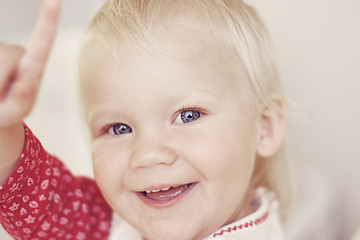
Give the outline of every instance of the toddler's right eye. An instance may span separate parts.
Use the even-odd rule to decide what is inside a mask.
[[[110,134],[119,135],[130,133],[132,132],[131,126],[130,128],[128,125],[124,124],[114,124],[113,126],[109,128],[109,132]]]

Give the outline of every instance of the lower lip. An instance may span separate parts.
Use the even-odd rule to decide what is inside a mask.
[[[175,196],[168,199],[162,200],[157,200],[151,199],[145,196],[146,195],[142,192],[137,192],[137,194],[142,201],[147,205],[153,208],[161,209],[163,208],[167,208],[172,206],[179,202],[180,200],[193,190],[197,183],[192,183],[192,185],[190,186],[184,191],[180,193]]]

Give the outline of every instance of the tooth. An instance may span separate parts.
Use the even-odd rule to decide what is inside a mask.
[[[168,187],[166,188],[155,190],[147,190],[144,192],[148,193],[152,193],[150,192],[156,193],[162,191],[166,191],[170,189],[172,187]]]

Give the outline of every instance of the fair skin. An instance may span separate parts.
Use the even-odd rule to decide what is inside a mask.
[[[18,46],[2,43],[0,43],[0,134],[0,183],[3,183],[14,167],[21,153],[24,143],[24,131],[22,123],[24,117],[28,115],[34,104],[40,84],[40,82],[55,36],[60,9],[60,0],[46,0],[41,12],[27,49]]]
[[[96,181],[108,202],[115,211],[142,233],[145,239],[201,239],[220,227],[243,217],[253,211],[249,205],[249,188],[255,161],[271,156],[275,153],[282,140],[284,120],[272,110],[261,105],[254,113],[249,104],[250,97],[245,75],[242,68],[235,68],[228,62],[236,62],[233,56],[213,42],[204,41],[200,34],[180,35],[170,31],[168,36],[163,36],[161,45],[172,54],[186,54],[185,60],[153,55],[143,49],[119,46],[116,58],[99,43],[94,40],[87,67],[89,73],[84,85],[86,111],[92,136],[93,163]],[[31,111],[54,37],[59,9],[59,0],[45,1],[45,6],[27,51],[5,44],[0,45],[0,61],[5,67],[0,70],[0,148],[8,151],[0,151],[0,182],[4,181],[14,167],[23,147],[24,137],[22,119]],[[177,26],[176,33],[187,33],[187,28],[180,30]],[[277,101],[281,107],[283,103],[277,97]]]
[[[204,40],[203,33],[196,35],[196,31],[180,29],[178,25],[175,31],[168,31],[166,36],[161,36],[159,44],[167,52],[177,56],[192,56],[184,59],[176,59],[166,56],[156,56],[141,48],[131,47],[117,47],[116,58],[113,53],[107,51],[100,41],[94,41],[89,48],[91,59],[97,60],[87,62],[87,70],[84,84],[86,109],[92,136],[92,151],[94,170],[96,181],[110,205],[118,214],[142,233],[146,240],[202,239],[217,229],[243,217],[253,211],[249,205],[249,187],[256,157],[263,153],[272,155],[265,143],[273,133],[269,128],[273,123],[269,108],[259,115],[251,110],[246,76],[241,68],[231,66],[230,62],[238,62],[233,55],[215,43]],[[144,192],[154,190],[161,191],[153,195]],[[174,198],[174,188],[179,189],[178,194]]]

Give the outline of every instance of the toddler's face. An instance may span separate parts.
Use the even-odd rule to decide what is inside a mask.
[[[98,43],[92,47],[94,61],[85,87],[87,95],[86,101],[92,137],[92,149],[95,178],[105,197],[113,209],[138,230],[148,239],[198,239],[204,237],[224,225],[242,217],[248,206],[247,191],[253,168],[256,153],[257,135],[257,125],[250,110],[245,76],[239,68],[233,69],[234,58],[215,44],[204,43],[199,37],[180,37],[175,34],[158,44],[171,52],[179,55],[194,56],[186,60],[155,56],[142,49],[117,48],[116,58]]]

